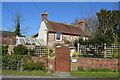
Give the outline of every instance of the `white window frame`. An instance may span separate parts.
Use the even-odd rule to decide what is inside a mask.
[[[62,37],[62,33],[56,33],[55,40],[56,41],[62,41]],[[60,36],[60,40],[57,40],[57,34],[61,34]]]

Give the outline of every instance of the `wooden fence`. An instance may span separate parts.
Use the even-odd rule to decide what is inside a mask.
[[[120,45],[113,44],[109,45],[105,45],[107,44],[105,43],[102,45],[93,44],[89,44],[81,45],[79,42],[78,44],[77,51],[78,51],[80,56],[88,54],[86,55],[93,55],[99,53],[102,55],[104,56],[102,57],[106,57],[104,58],[109,57],[111,57],[113,54],[116,55],[114,54],[118,55],[120,47]]]

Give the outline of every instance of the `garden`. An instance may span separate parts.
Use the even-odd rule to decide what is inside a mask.
[[[14,53],[11,54],[13,55],[9,55],[8,52],[8,46],[2,46],[2,54],[3,52],[2,59],[2,74],[5,75],[34,75],[38,76],[36,75],[41,76],[53,76],[50,74],[46,72],[49,71],[45,68],[45,64],[40,61],[36,62],[35,63],[32,59],[32,56],[35,56],[34,49],[26,49],[28,48],[23,45],[17,45],[19,46],[15,46],[14,49]]]

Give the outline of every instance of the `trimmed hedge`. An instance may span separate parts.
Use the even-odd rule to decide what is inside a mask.
[[[3,70],[21,70],[21,69],[23,65],[23,63],[24,65],[26,61],[31,60],[31,56],[25,55],[4,55],[2,58],[2,66]]]
[[[23,65],[23,70],[30,70],[28,71],[37,70],[45,70],[45,68],[44,63],[39,62],[35,62],[35,63],[32,61],[28,62]]]

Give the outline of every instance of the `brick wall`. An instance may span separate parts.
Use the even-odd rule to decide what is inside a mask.
[[[55,71],[55,57],[49,57],[48,60],[48,70],[50,71],[51,70]]]
[[[71,70],[73,71],[77,69],[77,67],[80,67],[86,70],[95,69],[103,69],[112,70],[116,70],[120,69],[120,67],[118,65],[118,59],[114,59],[104,58],[79,58],[77,62],[75,63],[71,63]],[[76,66],[76,67],[73,66],[77,65]]]
[[[47,63],[46,59],[48,59],[48,57],[41,57],[33,56],[32,59],[34,62],[38,62],[39,61],[43,63],[45,63],[45,67],[47,68],[48,67],[48,63]]]
[[[50,66],[52,65],[52,69],[54,72],[55,68],[55,57],[41,57],[33,56],[32,59],[34,62],[42,61],[40,62],[45,63],[45,65],[46,69],[50,70]],[[48,59],[48,62],[46,62],[46,59]]]

